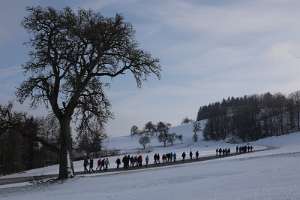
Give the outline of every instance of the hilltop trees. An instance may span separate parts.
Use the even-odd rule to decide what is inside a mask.
[[[154,134],[156,130],[156,126],[150,121],[146,123],[145,126],[144,131],[150,134],[151,135],[153,135]]]
[[[157,125],[157,130],[159,134],[158,137],[159,142],[163,143],[163,144],[165,148],[168,140],[168,134],[169,128],[165,123],[161,122],[160,121]]]
[[[131,128],[130,133],[131,136],[138,135],[140,133],[139,128],[135,125],[134,124]]]
[[[144,135],[139,138],[139,142],[143,147],[143,149],[145,149],[147,144],[151,143],[150,142],[150,138],[148,137],[150,136]]]
[[[193,133],[194,131],[193,137],[193,141],[196,142],[198,141],[198,137],[197,132],[199,132],[201,129],[201,125],[199,121],[197,121],[193,123]]]
[[[204,106],[199,109],[197,120],[208,119],[204,132],[205,139],[212,139],[214,140],[230,138],[238,138],[244,141],[255,140],[264,137],[286,134],[293,131],[300,130],[299,125],[299,92],[295,92],[288,96],[283,95],[279,93],[275,94],[266,93],[261,95],[255,95],[236,98],[231,97],[225,100]]]
[[[140,130],[136,125],[132,126],[131,131],[131,136],[136,135],[137,135],[141,138],[139,138],[139,143],[145,148],[144,144],[146,144],[146,145],[150,143],[152,138],[155,137],[161,143],[163,143],[164,148],[165,146],[166,148],[167,144],[173,145],[176,140],[183,141],[183,139],[182,135],[178,135],[175,133],[170,133],[169,130],[171,126],[171,124],[162,122],[161,121],[156,124],[155,124],[150,121],[145,124],[144,128]]]
[[[28,43],[31,48],[30,54],[30,59],[23,67],[28,78],[21,84],[16,93],[19,100],[22,103],[27,99],[31,100],[31,106],[37,106],[43,104],[51,108],[60,125],[59,142],[59,179],[65,179],[73,175],[72,164],[72,137],[70,124],[73,119],[76,122],[77,128],[81,130],[86,129],[93,123],[103,124],[111,117],[110,104],[105,94],[104,89],[110,79],[116,77],[124,75],[126,72],[130,72],[135,79],[138,87],[140,87],[143,81],[150,75],[160,76],[160,71],[159,60],[153,57],[148,53],[139,48],[134,36],[134,30],[131,24],[124,21],[123,17],[117,14],[115,17],[109,18],[103,16],[90,10],[80,9],[76,12],[69,8],[61,10],[56,10],[52,8],[33,7],[28,9],[29,15],[25,17],[22,23],[25,29],[31,34],[31,38]]]
[[[169,144],[173,145],[176,139],[180,139],[179,138],[176,134],[177,133],[169,133],[169,129],[171,125],[172,124],[166,123],[166,124],[162,122],[159,122],[157,125],[157,130],[159,134],[158,135],[158,140],[161,144],[162,142],[165,148],[168,142]]]

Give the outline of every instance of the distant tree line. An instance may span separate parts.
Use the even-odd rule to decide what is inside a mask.
[[[59,139],[59,123],[55,117],[51,113],[46,117],[33,117],[24,112],[15,111],[13,108],[13,104],[9,103],[8,105],[0,105],[0,175],[12,173],[50,165],[58,163]],[[102,149],[102,140],[107,136],[102,129],[95,129],[91,126],[91,130],[80,131],[77,136],[75,141],[72,142],[75,147],[74,152],[78,159],[84,154],[99,153]]]
[[[204,129],[204,138],[208,140],[217,140],[229,138],[241,139],[243,141],[249,141],[270,136],[281,135],[300,130],[300,91],[296,91],[286,96],[280,93],[273,94],[269,93],[240,97],[230,97],[219,102],[212,103],[208,105],[200,107],[197,117],[197,121],[204,120],[208,120]]]
[[[57,162],[57,141],[56,134],[52,134],[56,127],[53,125],[51,120],[44,118],[35,118],[25,113],[14,111],[12,103],[7,105],[0,105],[0,174],[6,174],[30,169],[40,167]]]

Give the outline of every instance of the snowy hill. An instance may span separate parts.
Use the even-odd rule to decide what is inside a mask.
[[[61,184],[42,185],[38,187],[10,188],[9,192],[5,189],[0,189],[0,197],[4,200],[14,200],[18,199],[31,200],[36,200],[45,199],[49,200],[72,199],[102,199],[106,200],[117,199],[171,199],[175,200],[190,199],[203,199],[226,200],[238,199],[241,200],[258,199],[267,200],[281,200],[286,199],[295,200],[300,199],[300,192],[299,188],[300,184],[300,133],[294,133],[292,134],[262,139],[252,143],[254,145],[273,146],[272,150],[263,151],[220,159],[182,165],[150,169],[145,169],[129,172],[119,172],[115,174],[104,175],[94,175],[83,177],[78,177]],[[44,172],[50,168],[44,168]],[[208,149],[214,146],[211,144]]]
[[[195,151],[198,150],[200,156],[215,155],[215,149],[220,147],[225,148],[231,148],[231,152],[235,151],[235,144],[229,144],[223,141],[204,141],[202,131],[198,131],[198,143],[193,142],[192,138],[193,134],[193,126],[190,122],[190,124],[185,124],[170,128],[170,133],[175,133],[183,136],[183,142],[177,141],[171,146],[163,147],[163,144],[158,142],[157,137],[153,137],[151,140],[151,146],[147,152],[142,151],[142,148],[138,141],[139,137],[124,136],[108,138],[104,143],[105,148],[110,149],[118,149],[121,153],[132,154],[142,154],[144,158],[146,154],[150,156],[150,163],[154,162],[153,161],[153,156],[155,153],[166,154],[164,153],[174,152],[178,154],[178,157],[183,152]],[[50,166],[29,170],[25,172],[5,176],[6,178],[13,177],[17,177],[32,176],[41,175],[54,174],[58,172],[58,165],[54,165]],[[75,171],[83,171],[83,161],[75,161],[74,164]],[[116,167],[115,161],[118,156],[113,156],[109,157],[110,167]],[[256,145],[256,149],[266,148],[261,145]],[[201,121],[202,126],[203,128],[206,121]],[[97,163],[98,158],[95,158],[94,163]]]
[[[139,140],[139,136],[121,136],[119,137],[110,137],[104,141],[103,146],[104,144],[104,148],[112,150],[119,150],[122,152],[130,153],[139,151],[142,148],[138,141]],[[183,139],[182,142],[177,140],[172,148],[185,147],[190,146],[194,143],[192,139],[193,133],[193,125],[194,124],[190,123],[188,124],[184,124],[170,128],[169,132],[171,133],[175,133],[178,135],[182,135]],[[163,145],[159,143],[157,137],[151,137],[150,150],[153,151],[156,149],[160,149]],[[200,131],[197,133],[199,137],[198,138],[200,142],[203,140],[203,135],[202,131]],[[200,121],[201,127],[204,127],[206,122],[205,120]]]

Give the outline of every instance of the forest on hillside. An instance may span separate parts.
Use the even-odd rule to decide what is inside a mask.
[[[219,102],[211,103],[211,104],[200,107],[197,116],[197,121],[207,119],[207,123],[204,132],[204,138],[208,140],[215,140],[228,139],[230,138],[234,140],[239,139],[243,141],[251,141],[270,136],[276,136],[286,134],[300,130],[300,91],[296,91],[288,95],[284,95],[280,93],[273,94],[269,93],[239,97],[230,97]]]
[[[58,141],[59,143],[59,125],[57,119],[51,113],[45,117],[34,117],[27,113],[14,110],[13,104],[9,103],[8,105],[0,105],[0,175],[22,171],[58,163],[58,158],[57,153],[59,149]],[[102,141],[106,136],[103,129],[93,133],[79,132],[76,138],[74,138],[72,142],[74,147],[73,154],[73,160],[81,159],[82,155],[102,151]]]

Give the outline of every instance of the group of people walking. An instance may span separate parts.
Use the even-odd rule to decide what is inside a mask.
[[[95,172],[94,169],[94,161],[93,157],[85,157],[84,160],[84,172],[88,172],[90,173]],[[97,161],[97,166],[95,170],[97,171],[106,170],[108,169],[109,165],[110,165],[109,160],[108,158],[99,158]]]
[[[142,155],[124,155],[122,158],[118,157],[115,161],[117,170],[118,169],[120,168],[122,164],[124,169],[140,167],[145,166],[146,168],[149,164],[149,157],[147,154],[143,159]],[[177,154],[174,152],[164,154],[160,155],[159,153],[155,153],[153,156],[153,164],[156,165],[175,162],[177,161]],[[95,172],[94,169],[94,161],[92,157],[86,157],[84,160],[84,172],[87,173],[91,173]],[[100,158],[97,160],[97,164],[96,171],[107,170],[110,164],[109,159],[107,158]],[[199,151],[190,151],[188,155],[185,153],[187,152],[182,152],[181,157],[181,161],[185,161],[187,156],[188,156],[190,160],[199,159]],[[251,152],[254,150],[253,146],[247,145],[243,146],[236,146],[236,153],[242,153]],[[230,155],[230,148],[217,148],[216,151],[216,156],[226,156]]]
[[[242,146],[236,146],[236,153],[243,153],[252,152],[254,149],[255,148],[251,145],[246,145]]]
[[[172,152],[170,153],[160,155],[159,153],[154,154],[153,158],[154,162],[154,164],[167,163],[172,162],[176,162],[176,156],[177,158],[175,151],[173,154]],[[162,159],[162,163],[161,161]]]
[[[230,148],[217,148],[216,151],[216,156],[226,156],[230,155]]]
[[[254,147],[250,145],[245,145],[243,146],[236,146],[236,154],[251,152],[254,150]],[[227,156],[231,154],[231,152],[230,148],[217,148],[216,151],[216,156]]]
[[[130,167],[141,167],[143,162],[143,159],[142,155],[135,156],[125,155],[124,155],[122,159],[123,167],[124,168],[126,169]],[[118,168],[119,168],[121,163],[121,159],[119,158],[118,157],[116,161],[117,167]],[[147,157],[146,155],[146,163],[148,166],[149,159],[148,155]]]

